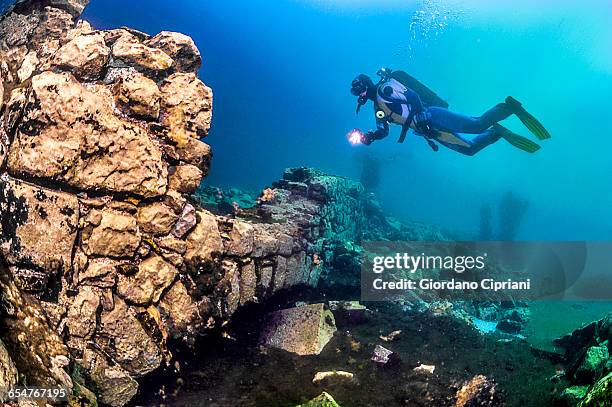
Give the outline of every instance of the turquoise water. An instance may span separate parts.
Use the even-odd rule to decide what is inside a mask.
[[[478,229],[480,207],[489,202],[494,208],[502,195],[510,190],[530,203],[516,237],[523,239],[608,239],[612,231],[612,219],[608,216],[612,201],[608,186],[612,168],[609,158],[611,117],[607,98],[612,94],[612,3],[606,0],[572,1],[497,1],[459,0],[401,1],[295,0],[214,2],[184,1],[179,4],[152,0],[145,9],[137,2],[92,1],[84,16],[101,28],[127,25],[152,33],[167,29],[191,34],[205,57],[201,76],[215,90],[215,113],[212,132],[208,140],[215,150],[213,169],[206,183],[257,189],[278,178],[284,166],[312,165],[337,174],[359,178],[363,154],[370,154],[380,161],[380,198],[387,209],[398,217],[435,223],[450,229],[474,232]],[[396,143],[398,128],[385,140],[369,147],[351,147],[344,136],[352,127],[373,128],[371,108],[354,117],[355,101],[348,91],[351,79],[360,71],[373,75],[381,65],[408,71],[437,91],[458,111],[476,116],[508,95],[515,96],[546,125],[554,136],[532,157],[501,142],[470,158],[444,149],[434,154],[422,139],[411,136],[403,146]],[[516,119],[507,121],[511,128],[527,137],[528,133]]]

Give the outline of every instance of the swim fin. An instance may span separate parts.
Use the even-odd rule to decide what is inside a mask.
[[[534,153],[541,148],[538,144],[526,138],[521,136],[514,133],[508,129],[500,125],[494,125],[495,131],[500,133],[502,138],[503,138],[515,147],[520,149],[529,153]]]
[[[513,112],[521,121],[527,128],[530,132],[536,136],[539,140],[543,140],[551,138],[550,134],[542,124],[532,115],[523,108],[521,103],[509,95],[506,99],[506,104],[511,108]]]

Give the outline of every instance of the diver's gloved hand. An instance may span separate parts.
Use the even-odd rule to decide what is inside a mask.
[[[426,111],[422,111],[415,115],[415,119],[414,121],[416,130],[423,135],[427,135],[431,134],[434,130],[431,125],[431,122],[429,116]]]
[[[376,132],[371,130],[364,134],[363,133],[362,141],[361,139],[362,144],[370,146],[369,145],[374,141],[377,139],[376,136]]]
[[[382,139],[386,136],[379,130],[371,130],[369,131],[363,135],[362,140],[362,144],[368,145],[372,144],[373,141]]]

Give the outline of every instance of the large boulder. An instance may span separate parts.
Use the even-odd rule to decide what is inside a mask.
[[[260,344],[281,349],[300,355],[318,355],[331,339],[336,330],[333,314],[325,308],[324,304],[311,304],[273,312],[268,315],[261,334]]]
[[[6,261],[11,265],[42,272],[46,279],[57,273],[70,270],[72,263],[72,252],[78,229],[79,205],[76,197],[68,193],[60,192],[8,177],[3,177],[0,181],[0,211],[2,215],[0,223],[0,250]],[[44,289],[48,283],[44,280],[43,284],[32,284],[39,289]],[[22,282],[27,285],[27,280]]]
[[[126,32],[112,45],[112,54],[115,61],[126,65],[135,67],[138,70],[153,76],[157,77],[169,71],[174,63],[173,59],[161,50],[147,46],[140,42],[137,37]]]
[[[212,90],[209,88],[192,73],[175,73],[162,82],[160,89],[162,93],[162,104],[161,123],[169,129],[167,136],[179,146],[182,146],[189,141],[189,137],[198,138],[207,136],[211,124],[212,114]]]
[[[180,72],[197,72],[200,67],[202,62],[200,53],[195,44],[191,38],[181,33],[167,31],[163,31],[146,41],[148,46],[160,49],[175,60],[175,69]]]
[[[118,210],[105,208],[101,210],[95,209],[90,212],[84,219],[85,227],[82,233],[82,243],[84,251],[87,255],[94,256],[100,256],[120,258],[132,257],[135,253],[141,242],[141,235],[138,227],[137,218],[131,214]]]
[[[127,275],[120,274],[118,279],[117,290],[119,296],[133,304],[142,305],[147,305],[153,302],[156,303],[161,299],[162,294],[174,281],[177,276],[177,269],[157,255],[153,255],[143,261],[138,265],[138,269],[134,275]]]
[[[110,50],[106,45],[103,35],[95,32],[90,34],[80,35],[61,47],[52,59],[52,65],[64,69],[71,72],[77,77],[86,80],[92,80],[100,78],[103,74],[104,68],[108,62],[110,57]]]
[[[61,182],[84,191],[106,191],[118,193],[131,193],[147,197],[163,195],[167,186],[167,167],[162,158],[162,152],[142,128],[117,117],[112,110],[112,95],[104,88],[87,88],[78,82],[71,74],[45,72],[32,78],[32,88],[26,103],[22,106],[23,116],[17,130],[8,160],[9,171],[16,176],[24,176]],[[13,108],[18,109],[20,103],[17,99]]]

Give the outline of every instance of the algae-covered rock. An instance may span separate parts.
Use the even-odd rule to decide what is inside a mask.
[[[562,404],[569,407],[578,405],[578,404],[586,395],[588,390],[588,386],[572,386],[563,390],[559,396],[559,400],[560,400]]]
[[[608,407],[612,406],[612,372],[605,377],[600,380],[592,387],[583,400],[579,405],[579,407]]]
[[[80,190],[102,190],[136,194],[149,197],[163,195],[167,186],[167,166],[163,159],[161,150],[144,129],[117,116],[113,109],[113,97],[110,91],[100,85],[86,87],[69,73],[44,72],[33,77],[28,99],[16,104],[23,113],[8,159],[9,172],[16,176],[36,177],[65,183]]]
[[[10,265],[25,266],[51,273],[70,269],[72,261],[72,249],[77,233],[79,211],[77,198],[73,195],[42,187],[12,178],[7,177],[0,180],[0,211],[3,219],[0,225],[0,252]]]
[[[310,355],[319,354],[332,337],[336,329],[333,314],[324,308],[324,304],[311,304],[278,311],[268,314],[260,339],[261,344],[285,350],[300,355]]]
[[[17,377],[18,373],[16,368],[12,360],[9,355],[7,350],[0,339],[0,402],[3,402],[5,399],[7,390],[14,387],[17,383]]]
[[[304,404],[299,405],[295,407],[341,407],[334,399],[331,395],[324,391],[322,394]]]
[[[575,374],[576,381],[587,383],[591,382],[600,375],[605,367],[609,357],[609,353],[607,347],[601,346],[590,346],[587,350],[583,359]]]
[[[87,80],[96,79],[102,76],[102,72],[110,57],[110,49],[106,46],[103,35],[97,33],[78,36],[59,49],[52,61],[52,65],[60,67],[71,72],[76,76]]]
[[[200,67],[202,62],[200,53],[192,39],[186,35],[175,32],[163,31],[146,41],[146,44],[152,47],[160,49],[175,60],[175,68],[180,72],[196,72]]]
[[[477,375],[470,380],[465,382],[456,395],[456,400],[455,407],[460,407],[493,406],[498,405],[499,397],[496,383],[492,380],[482,375]]]

